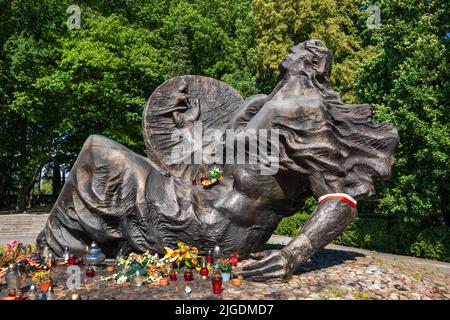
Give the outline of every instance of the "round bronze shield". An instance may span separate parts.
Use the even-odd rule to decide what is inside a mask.
[[[165,173],[184,180],[194,178],[215,166],[221,167],[221,164],[209,164],[199,161],[198,151],[212,142],[209,136],[212,128],[224,133],[228,123],[234,111],[242,105],[243,98],[235,89],[222,81],[202,76],[187,75],[173,78],[165,82],[155,90],[147,102],[144,110],[142,123],[144,139],[149,158]],[[193,155],[195,150],[198,156]]]

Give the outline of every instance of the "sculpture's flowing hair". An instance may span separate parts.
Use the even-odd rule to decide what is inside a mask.
[[[334,192],[345,192],[354,196],[361,197],[374,192],[373,181],[389,178],[394,161],[394,152],[399,140],[396,128],[387,123],[373,124],[372,119],[372,107],[368,104],[351,105],[343,103],[339,94],[330,87],[329,77],[331,72],[332,56],[331,51],[323,47],[319,40],[309,40],[290,48],[291,56],[299,59],[295,61],[286,60],[280,64],[282,79],[268,99],[290,81],[300,81],[305,89],[313,89],[316,93],[313,98],[313,112],[303,112],[303,118],[287,119],[283,117],[275,117],[272,122],[273,127],[280,129],[281,149],[281,167],[309,174],[313,192],[318,196],[325,193]]]

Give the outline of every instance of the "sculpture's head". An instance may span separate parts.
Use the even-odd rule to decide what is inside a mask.
[[[307,173],[310,178],[311,188],[316,196],[334,192],[345,192],[354,196],[362,197],[374,193],[374,181],[389,179],[394,161],[394,151],[399,139],[396,129],[388,123],[374,124],[372,120],[372,108],[369,104],[353,105],[345,104],[341,99],[339,93],[333,90],[330,84],[330,78],[332,63],[332,55],[331,50],[324,48],[320,40],[308,40],[290,48],[289,53],[280,64],[282,79],[274,90],[277,100],[268,107],[280,106],[271,119],[271,126],[280,130],[280,141],[285,152],[281,152],[280,167],[285,170]],[[301,86],[291,86],[299,81]],[[294,88],[298,88],[299,92],[293,92]],[[287,102],[281,103],[283,96]]]
[[[332,62],[332,52],[323,46],[320,40],[312,39],[314,40],[308,40],[297,45],[289,48],[289,53],[281,62],[279,66],[282,78],[288,75],[298,75],[302,73],[315,78],[322,83],[328,83],[330,77]]]

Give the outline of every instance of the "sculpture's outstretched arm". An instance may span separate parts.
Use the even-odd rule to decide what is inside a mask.
[[[318,206],[309,219],[300,230],[298,235],[294,238],[281,250],[265,251],[251,255],[251,258],[259,260],[251,264],[244,266],[240,274],[250,280],[257,281],[286,281],[290,279],[297,266],[307,261],[310,257],[337,237],[345,228],[357,215],[357,210],[342,200],[328,200]]]

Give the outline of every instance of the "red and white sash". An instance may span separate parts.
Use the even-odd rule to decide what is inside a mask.
[[[318,198],[319,205],[320,204],[331,199],[336,199],[341,200],[349,204],[351,207],[356,208],[357,206],[357,202],[354,198],[347,194],[343,193],[334,193],[330,194],[326,194]]]

